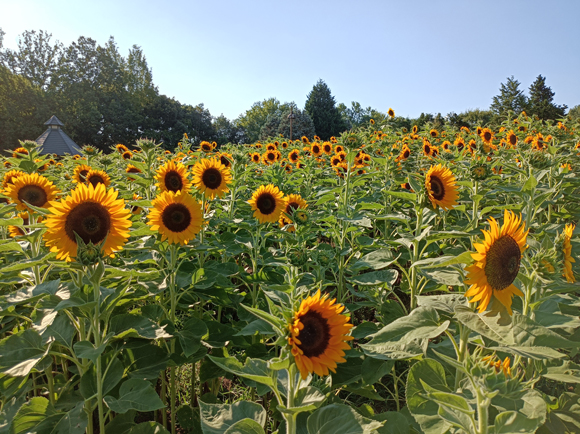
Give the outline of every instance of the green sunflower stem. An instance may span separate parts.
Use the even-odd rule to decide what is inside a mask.
[[[100,347],[102,343],[102,333],[100,325],[100,284],[102,276],[104,273],[104,265],[101,259],[92,269],[90,280],[93,285],[93,291],[95,306],[93,321],[93,334],[96,348]],[[99,432],[104,433],[105,431],[105,419],[103,403],[103,386],[102,363],[102,355],[99,355],[96,361],[97,405],[99,421]]]
[[[489,399],[484,396],[480,389],[476,389],[477,396],[476,397],[477,401],[478,419],[478,425],[477,434],[488,434],[488,415]]]
[[[170,306],[170,320],[175,328],[176,317],[177,301],[176,281],[178,250],[178,246],[173,243],[170,247],[170,260],[169,269],[170,273],[169,278]],[[176,367],[172,366],[170,372],[170,400],[171,422],[171,433],[175,434],[176,430]],[[171,353],[175,353],[175,339],[173,339],[170,344]]]
[[[296,391],[295,382],[296,371],[296,367],[295,363],[291,363],[290,367],[288,369],[288,388],[287,405],[287,409],[294,408],[295,395]],[[296,434],[296,428],[297,430],[296,421],[297,414],[285,414],[285,418],[287,423],[287,434]]]
[[[415,240],[413,241],[412,264],[413,265],[419,260],[420,252],[419,246],[420,242],[416,240],[416,238],[420,235],[421,231],[422,224],[423,218],[423,210],[422,206],[416,208],[417,220],[414,237],[415,235]],[[416,308],[417,304],[418,289],[417,280],[417,272],[416,267],[411,268],[410,291],[410,311]]]

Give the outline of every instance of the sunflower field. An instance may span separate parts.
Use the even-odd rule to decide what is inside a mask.
[[[400,129],[373,122],[325,142],[317,137],[290,141],[280,138],[244,145],[193,144],[186,134],[172,153],[149,139],[116,146],[108,155],[86,145],[80,157],[42,155],[35,142],[26,141],[1,162],[0,176],[0,433],[127,434],[172,433],[235,434],[580,433],[580,335],[579,236],[575,226],[580,218],[580,123],[565,119],[553,126],[523,114],[492,129]]]

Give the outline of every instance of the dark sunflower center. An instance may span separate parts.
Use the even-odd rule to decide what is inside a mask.
[[[25,201],[30,204],[34,206],[41,207],[46,204],[48,199],[46,191],[42,187],[35,185],[27,185],[18,190],[18,199],[21,201]]]
[[[258,209],[262,214],[267,215],[271,214],[275,211],[276,207],[276,200],[272,194],[268,193],[263,193],[257,198],[256,205]]]
[[[230,163],[230,162],[226,157],[222,156],[220,157],[220,161],[225,167],[229,167]]]
[[[301,342],[298,346],[303,352],[306,357],[317,357],[324,353],[329,344],[330,338],[330,328],[326,319],[319,313],[315,311],[309,310],[306,314],[301,317],[300,320],[304,327],[300,332],[298,337]]]
[[[312,149],[315,154],[320,152],[320,148],[316,146],[314,147],[312,148],[314,149]]]
[[[88,177],[88,182],[89,182],[95,187],[100,183],[105,184],[104,178],[99,175],[95,174],[96,175],[92,175],[89,179]]]
[[[70,239],[76,243],[75,233],[79,235],[83,242],[97,244],[101,242],[107,235],[111,227],[111,221],[110,214],[104,206],[98,203],[92,202],[85,202],[78,205],[68,213],[65,223],[65,232]]]
[[[163,211],[162,214],[162,219],[163,223],[170,231],[175,232],[181,232],[188,228],[191,222],[192,218],[191,213],[185,205],[178,203],[168,205]]]
[[[298,156],[296,155],[298,154],[293,153],[291,154],[290,155],[290,159],[294,162],[296,161]]]
[[[429,145],[425,145],[424,150],[426,154],[429,154],[431,149]]]
[[[299,204],[296,202],[289,202],[286,207],[285,211],[286,213],[291,215],[294,211],[295,210],[299,208]]]
[[[490,141],[491,139],[491,133],[489,132],[485,132],[484,135],[484,140],[486,141]]]
[[[275,154],[271,152],[269,153],[268,153],[267,157],[270,161],[274,161],[276,158]]]
[[[436,176],[431,175],[430,180],[430,185],[431,193],[436,200],[441,200],[444,198],[445,194],[445,188],[443,182]]]
[[[329,152],[331,151],[331,147],[329,146],[325,146],[324,151],[328,153]]]
[[[181,175],[175,171],[169,171],[165,176],[165,184],[167,189],[174,192],[180,191],[183,187],[183,181]]]
[[[202,177],[202,181],[205,186],[210,189],[217,189],[221,184],[222,180],[222,176],[219,170],[215,168],[209,168],[204,171]]]
[[[517,141],[517,137],[514,135],[510,135],[509,140],[509,141],[511,145],[515,145]]]
[[[501,291],[511,285],[517,276],[520,268],[521,254],[519,246],[515,240],[510,235],[503,235],[494,242],[489,249],[486,255],[486,265],[484,271],[488,282],[492,289]]]
[[[135,167],[132,167],[128,169],[128,173],[139,173],[141,172],[140,169],[139,169]]]
[[[84,182],[85,180],[86,182],[86,177],[88,173],[88,170],[82,170],[77,174],[79,175],[79,179]]]

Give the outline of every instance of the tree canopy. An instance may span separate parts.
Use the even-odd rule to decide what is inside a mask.
[[[521,83],[512,76],[507,78],[507,83],[501,83],[500,94],[493,97],[490,109],[493,113],[493,114],[502,119],[507,117],[509,112],[513,112],[516,116],[518,115],[527,108],[527,98],[522,90],[519,87]]]
[[[555,93],[545,84],[545,77],[539,75],[534,82],[529,86],[528,114],[535,115],[544,120],[552,120],[564,117],[567,107],[566,105],[556,105],[553,101]]]
[[[327,140],[332,136],[336,136],[348,128],[335,104],[335,100],[329,88],[324,81],[319,80],[314,86],[311,92],[308,94],[305,106],[305,111],[309,114],[313,121],[316,133],[322,140]]]

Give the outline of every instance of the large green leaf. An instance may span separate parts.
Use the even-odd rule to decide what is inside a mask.
[[[359,276],[352,277],[348,280],[352,283],[363,286],[373,286],[387,284],[390,288],[398,278],[398,271],[391,269],[387,270],[380,270],[358,275]]]
[[[350,271],[357,271],[362,269],[369,268],[375,270],[380,270],[387,267],[391,265],[395,260],[390,249],[379,249],[365,255],[350,267]]]
[[[276,372],[268,367],[267,361],[256,359],[247,358],[246,363],[242,365],[238,360],[233,357],[223,358],[215,357],[208,355],[207,357],[215,364],[222,369],[226,371],[244,378],[272,387],[274,386]]]
[[[555,381],[559,381],[565,383],[580,383],[580,366],[570,361],[564,361],[563,365],[558,366],[548,367],[547,372],[542,375],[544,377]]]
[[[160,424],[159,423],[150,421],[151,422],[144,422],[134,426],[128,431],[124,434],[169,434],[169,431]]]
[[[123,314],[112,317],[110,326],[110,330],[115,333],[115,338],[120,339],[125,339],[131,337],[135,337],[149,339],[170,338],[173,336],[165,331],[165,326],[161,327],[148,318],[138,315],[126,314]]]
[[[231,405],[223,404],[210,404],[200,401],[202,434],[223,434],[232,426],[238,422],[245,419],[250,419],[256,422],[262,427],[266,421],[266,412],[263,407],[256,403],[245,401],[240,401]]]
[[[109,395],[104,397],[104,401],[111,410],[118,413],[124,413],[132,409],[142,412],[157,410],[164,407],[163,403],[149,381],[138,379],[129,379],[122,384],[119,391],[119,397],[115,398]]]
[[[206,335],[208,331],[207,327],[203,321],[197,318],[192,317],[185,322],[183,329],[175,333],[178,337],[185,356],[189,357],[195,353],[201,347],[201,338]]]
[[[424,359],[413,365],[408,374],[406,391],[407,403],[410,412],[421,427],[425,434],[439,434],[446,433],[452,425],[450,423],[439,416],[439,405],[435,402],[425,397],[425,394],[429,392],[425,388],[423,384],[427,384],[430,388],[449,393],[450,392],[445,379],[445,372],[443,366],[437,361],[430,359]]]
[[[12,376],[26,376],[40,360],[48,354],[50,343],[45,347],[42,342],[42,337],[34,330],[28,329],[12,335],[0,341],[0,371]]]
[[[363,417],[350,406],[341,404],[332,404],[319,409],[309,416],[307,422],[307,426],[308,434],[335,434],[339,432],[342,434],[370,434],[376,432],[377,429],[383,426],[383,422],[377,421]]]
[[[373,339],[368,343],[359,345],[368,356],[386,360],[393,360],[412,357],[423,354],[425,349],[423,344],[429,339],[435,338],[445,331],[450,324],[449,320],[443,321],[440,325],[440,319],[436,310],[430,307],[419,307],[412,311],[410,315],[400,318],[389,324],[377,332],[369,336]]]
[[[223,434],[264,434],[264,431],[261,425],[252,419],[247,418],[239,421],[235,423],[226,430]]]
[[[374,416],[373,420],[384,421],[383,427],[379,428],[377,431],[378,434],[409,434],[410,430],[409,423],[404,415],[400,412],[392,411],[387,411],[389,412],[379,414]]]

